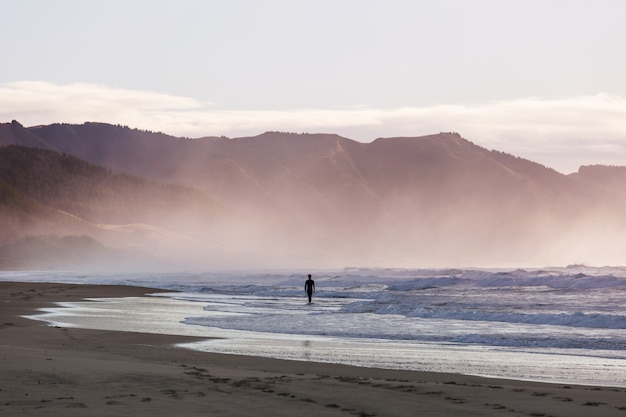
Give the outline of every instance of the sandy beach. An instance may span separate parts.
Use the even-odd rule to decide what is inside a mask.
[[[159,290],[134,287],[0,282],[0,415],[4,417],[21,416],[256,416],[569,416],[626,416],[626,389],[552,384],[485,378],[464,375],[373,369],[336,365],[205,353],[174,347],[175,343],[194,340],[190,338],[138,333],[102,331],[55,327],[23,317],[55,302],[80,300],[85,298],[139,296]]]

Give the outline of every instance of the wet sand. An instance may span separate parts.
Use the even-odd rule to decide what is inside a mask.
[[[206,353],[174,347],[174,343],[196,340],[191,338],[138,333],[103,331],[55,327],[20,316],[35,313],[37,308],[51,306],[52,302],[80,300],[84,298],[138,296],[159,291],[136,287],[17,283],[0,282],[0,415],[4,417],[21,416],[256,416],[568,416],[626,416],[626,389],[552,384],[475,377],[466,375],[373,369],[347,366]]]

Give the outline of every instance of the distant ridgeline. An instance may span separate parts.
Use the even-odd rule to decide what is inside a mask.
[[[620,263],[626,248],[626,219],[626,167],[587,166],[568,176],[531,161],[477,146],[453,132],[420,137],[380,138],[371,143],[362,143],[333,134],[300,134],[273,132],[242,138],[209,137],[190,139],[102,123],[58,124],[26,128],[16,121],[0,125],[0,267],[39,265],[54,268],[81,262],[89,265],[132,257],[150,258],[201,259],[210,264],[247,261],[279,266],[301,263],[333,265],[359,264],[433,266],[558,263]]]

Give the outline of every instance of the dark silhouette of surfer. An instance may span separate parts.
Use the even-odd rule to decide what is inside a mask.
[[[305,283],[304,289],[308,296],[309,303],[311,303],[312,297],[312,295],[315,291],[315,285],[314,280],[311,279],[311,274],[308,274],[308,279]]]

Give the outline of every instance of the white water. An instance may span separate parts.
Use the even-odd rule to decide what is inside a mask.
[[[289,359],[329,362],[388,368],[451,372],[566,383],[626,386],[626,268],[591,268],[576,266],[541,270],[491,271],[487,270],[408,270],[348,269],[314,274],[317,290],[312,305],[307,304],[303,290],[305,273],[266,273],[87,275],[48,273],[1,273],[0,280],[132,284],[183,291],[155,297],[110,300],[106,302],[66,303],[38,317],[58,325],[189,335],[219,338],[185,345],[190,348],[213,352],[264,356]]]

